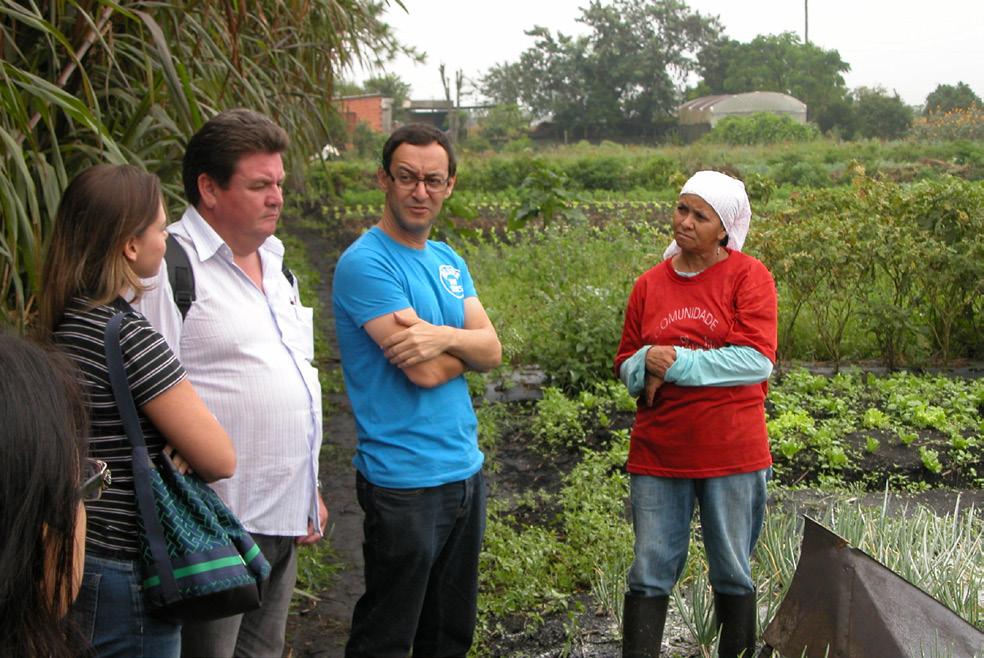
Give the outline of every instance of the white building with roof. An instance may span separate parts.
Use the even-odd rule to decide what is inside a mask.
[[[746,93],[705,96],[686,102],[678,107],[678,118],[681,135],[688,140],[692,140],[711,130],[721,119],[731,116],[746,116],[761,112],[767,112],[775,114],[789,116],[799,123],[807,123],[807,105],[790,95],[777,92],[756,91]]]

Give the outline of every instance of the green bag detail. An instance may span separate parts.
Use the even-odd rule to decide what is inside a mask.
[[[142,527],[141,542],[145,578],[143,584],[145,602],[155,615],[177,621],[204,621],[259,608],[261,603],[263,581],[269,576],[270,566],[250,535],[212,489],[196,475],[183,475],[175,469],[169,458],[162,453],[151,470],[150,480],[169,561],[167,568],[171,569],[180,598],[178,602],[168,603],[146,531]]]

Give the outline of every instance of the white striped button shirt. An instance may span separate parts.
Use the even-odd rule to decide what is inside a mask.
[[[263,273],[263,291],[259,290],[234,262],[231,250],[193,207],[168,229],[185,248],[194,274],[196,299],[182,323],[163,264],[158,277],[144,282],[152,287],[135,305],[162,334],[180,360],[197,392],[231,437],[238,458],[235,476],[212,485],[250,532],[279,536],[307,535],[309,519],[318,528],[317,486],[318,460],[322,437],[321,390],[313,359],[313,310],[300,304],[295,283],[292,287],[282,273],[283,244],[272,236],[259,249]]]

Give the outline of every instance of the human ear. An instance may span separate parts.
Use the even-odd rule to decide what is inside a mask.
[[[450,197],[456,182],[456,176],[451,176],[448,180],[448,184],[445,193],[445,199]]]
[[[216,204],[215,191],[215,182],[208,174],[202,173],[197,180],[198,187],[201,203],[207,208],[214,208]]]
[[[138,250],[136,242],[137,240],[136,236],[128,238],[123,247],[123,254],[126,259],[132,263],[136,261],[138,254]]]
[[[382,167],[378,167],[376,177],[377,183],[382,190],[385,192],[388,186],[389,178],[388,174]]]

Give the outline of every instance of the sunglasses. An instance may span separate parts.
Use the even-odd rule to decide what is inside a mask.
[[[85,463],[83,480],[80,489],[80,496],[83,501],[92,501],[99,500],[105,489],[109,487],[112,482],[111,472],[106,462],[96,459],[88,458]]]

